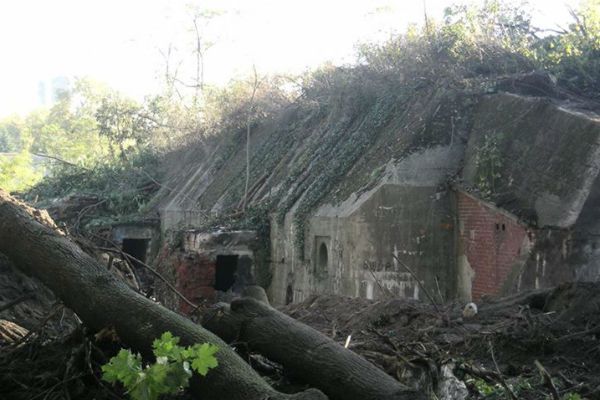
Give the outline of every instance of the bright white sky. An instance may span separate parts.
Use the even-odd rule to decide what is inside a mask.
[[[300,72],[329,60],[337,64],[353,61],[354,45],[360,41],[385,39],[390,33],[404,30],[409,23],[421,23],[423,19],[423,0],[201,0],[192,1],[178,0],[6,0],[0,3],[0,117],[12,113],[24,113],[38,106],[38,82],[58,76],[89,76],[137,98],[157,91],[164,64],[159,52],[172,43],[180,50],[173,61],[184,59],[189,63],[193,60],[189,48],[192,40],[189,4],[204,8],[226,10],[226,14],[214,20],[207,26],[207,36],[217,43],[206,55],[206,81],[222,85],[235,76],[246,74],[254,63],[259,72]],[[536,10],[534,22],[537,26],[552,27],[565,24],[568,19],[566,4],[576,6],[576,0],[530,0]],[[427,11],[430,18],[441,19],[444,8],[455,1],[426,0]]]

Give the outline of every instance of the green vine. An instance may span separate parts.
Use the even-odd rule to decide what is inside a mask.
[[[502,141],[503,135],[499,134],[493,135],[486,134],[483,138],[483,143],[477,147],[475,158],[475,165],[476,169],[475,184],[482,197],[486,199],[491,199],[498,190],[499,182],[502,177],[501,171],[503,166],[503,161],[499,146],[500,142]]]

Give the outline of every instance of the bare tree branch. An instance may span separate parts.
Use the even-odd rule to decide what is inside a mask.
[[[250,174],[250,137],[251,125],[253,117],[254,107],[254,102],[257,89],[261,82],[259,82],[256,67],[257,66],[253,65],[253,77],[254,77],[251,97],[249,102],[247,114],[246,129],[246,174],[244,195],[244,199],[242,209],[244,211],[246,210],[248,195],[249,180]]]
[[[63,159],[58,157],[40,153],[36,153],[32,152],[31,154],[39,157],[51,159],[55,160],[67,165],[87,170],[89,169],[69,161]]]

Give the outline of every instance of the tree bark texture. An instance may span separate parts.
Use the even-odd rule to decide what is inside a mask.
[[[133,348],[147,354],[151,348],[152,341],[166,331],[180,337],[182,345],[209,342],[220,347],[216,355],[220,365],[209,372],[205,378],[195,380],[192,384],[194,394],[204,399],[227,400],[303,399],[312,400],[328,399],[315,388],[293,395],[279,393],[272,388],[224,342],[213,334],[183,317],[131,290],[126,284],[115,277],[91,257],[85,253],[56,226],[46,213],[27,206],[0,190],[0,251],[10,258],[18,269],[31,276],[37,278],[47,286],[93,330],[113,326],[122,340]]]
[[[311,385],[320,389],[333,400],[412,400],[425,399],[425,394],[408,388],[356,353],[341,346],[326,336],[312,328],[295,320],[273,308],[252,298],[243,298],[232,301],[231,305],[221,304],[210,312],[206,313],[203,319],[203,326],[228,342],[245,343],[251,349],[282,365],[291,372]]]

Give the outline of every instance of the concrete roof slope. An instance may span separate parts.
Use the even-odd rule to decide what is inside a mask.
[[[314,215],[351,216],[365,200],[385,184],[415,187],[436,187],[461,175],[465,185],[479,191],[478,195],[519,216],[540,226],[569,227],[576,221],[600,170],[600,120],[597,116],[576,111],[549,99],[502,93],[480,96],[461,96],[438,87],[428,87],[409,95],[392,87],[383,92],[378,89],[366,96],[332,98],[324,102],[300,101],[269,119],[258,123],[251,130],[248,205],[267,205],[281,220],[292,213],[298,220]],[[207,215],[233,213],[240,208],[244,197],[246,157],[246,129],[240,128],[223,132],[206,144],[189,147],[171,155],[167,168],[166,189],[162,190],[159,205],[165,229],[183,221],[189,226],[201,226]]]
[[[323,103],[312,101],[299,101],[271,119],[252,126],[250,146],[251,159],[248,204],[266,204],[280,216],[298,212],[305,216],[313,213],[321,203],[337,204],[347,199],[352,193],[369,190],[390,173],[386,167],[391,160],[406,160],[401,164],[407,169],[405,179],[421,179],[426,175],[416,169],[423,163],[410,162],[412,153],[419,153],[419,157],[442,158],[441,164],[446,165],[449,152],[436,150],[429,153],[425,149],[442,146],[460,147],[458,132],[453,139],[448,116],[457,106],[448,99],[445,88],[429,87],[409,96],[404,92],[389,87],[385,93],[374,89],[370,95],[329,99]],[[173,225],[179,220],[191,225],[198,225],[203,215],[229,213],[240,208],[245,186],[246,129],[224,131],[210,150],[190,148],[173,155],[169,166],[167,183],[172,190],[163,191],[159,207],[163,216],[169,217],[166,225]],[[455,123],[457,133],[465,123]],[[438,168],[436,160],[430,163],[433,169]],[[466,128],[460,136],[466,135]]]
[[[466,184],[479,190],[498,205],[538,225],[564,228],[574,225],[600,171],[600,120],[597,115],[577,111],[566,107],[566,103],[555,103],[545,98],[527,97],[505,93],[483,96],[476,109],[465,158],[465,165],[462,176]]]
[[[229,193],[226,204],[222,204],[222,208],[234,208],[240,200],[245,176],[245,145],[246,129],[239,128],[223,131],[217,136],[213,136],[175,151],[168,155],[164,166],[166,184],[157,196],[157,207],[162,215],[165,228],[169,228],[183,221],[189,226],[201,225],[208,215],[219,210],[219,202],[223,203],[223,197]],[[285,122],[289,112],[284,111],[273,120],[264,121],[256,126],[252,127],[250,147],[251,157],[251,175],[250,186],[256,184],[257,174],[263,174],[267,171],[274,171],[273,165],[257,159],[265,152],[273,155],[272,159],[298,147],[288,143],[280,147],[286,151],[271,151],[270,146],[289,139],[288,131]]]
[[[444,146],[437,146],[416,151],[399,160],[390,160],[387,164],[382,177],[377,185],[366,191],[352,194],[345,200],[338,204],[323,203],[314,214],[320,217],[348,217],[358,212],[366,201],[368,200],[385,185],[393,185],[405,187],[435,187],[447,181],[448,177],[454,176],[457,172],[464,153],[464,145],[460,143]]]
[[[212,181],[213,177],[210,166],[214,164],[219,148],[218,144],[199,142],[182,149],[178,149],[167,156],[164,165],[166,176],[165,182],[157,194],[158,202],[157,207],[161,212],[164,219],[172,219],[172,223],[176,223],[183,219],[188,218],[192,215],[196,215],[201,219],[205,213],[197,205],[197,199]]]

